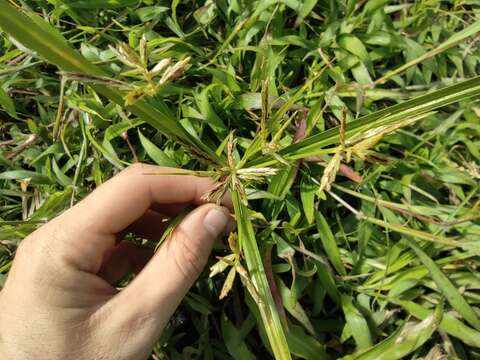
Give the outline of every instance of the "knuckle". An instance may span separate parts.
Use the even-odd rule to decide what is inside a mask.
[[[39,229],[27,237],[22,241],[17,249],[16,255],[21,263],[28,262],[28,268],[32,269],[36,279],[48,278],[49,279],[54,278],[65,269],[67,260],[62,256],[63,252],[62,245],[62,238],[65,236],[63,227],[56,225],[54,219],[50,224]],[[37,271],[40,267],[41,271]]]

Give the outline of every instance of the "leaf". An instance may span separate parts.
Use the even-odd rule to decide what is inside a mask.
[[[168,7],[162,6],[146,6],[136,10],[136,13],[142,22],[147,22],[152,20],[156,21],[160,20],[162,14],[168,11],[169,9]]]
[[[276,359],[283,360],[290,360],[291,358],[287,343],[276,307],[268,283],[263,266],[262,260],[258,249],[252,225],[248,216],[248,209],[244,206],[238,193],[233,190],[232,197],[238,229],[238,237],[241,248],[246,261],[249,274],[261,301],[257,305],[263,321],[268,339],[273,353]]]
[[[52,180],[47,176],[43,174],[37,172],[25,170],[12,170],[10,171],[6,171],[0,174],[0,180],[29,180],[33,184],[38,184],[42,185],[48,184],[52,184]]]
[[[337,39],[338,43],[342,48],[355,55],[366,65],[371,68],[371,61],[367,50],[361,41],[355,36],[351,34],[342,34]]]
[[[302,19],[306,18],[311,11],[312,11],[316,4],[317,4],[318,0],[305,0],[298,11],[298,17]]]
[[[148,155],[156,164],[160,166],[171,167],[175,168],[179,166],[160,149],[148,139],[138,130],[140,141],[143,147]]]
[[[365,14],[367,15],[372,13],[386,5],[388,2],[388,0],[369,0],[366,4],[363,10],[364,10]]]
[[[357,309],[353,303],[351,296],[345,295],[341,296],[343,310],[345,314],[345,317],[347,324],[349,330],[356,342],[358,349],[365,349],[372,346],[373,342],[368,324],[361,312]]]
[[[30,221],[48,220],[54,217],[62,211],[69,207],[72,192],[72,188],[67,188],[67,189],[49,194],[47,198],[43,203],[29,218]]]
[[[315,335],[315,331],[312,325],[308,316],[296,297],[292,296],[294,295],[286,285],[280,279],[276,279],[281,296],[283,304],[285,308],[294,318],[298,320],[311,335]]]
[[[60,184],[65,187],[71,185],[72,183],[72,179],[71,179],[66,175],[64,174],[60,168],[59,168],[57,163],[53,157],[52,162],[52,168]]]
[[[283,200],[288,193],[296,177],[297,171],[296,166],[289,166],[282,169],[275,175],[271,178],[268,187],[267,191],[279,199]],[[272,217],[276,217],[277,213],[282,209],[283,203],[276,200],[272,201],[268,200],[264,202],[264,211],[268,213],[273,213]]]
[[[65,4],[67,7],[81,9],[110,9],[119,8],[123,7],[136,5],[138,2],[138,0],[105,0],[100,2],[96,0],[62,0],[61,2]]]
[[[307,360],[326,360],[330,359],[325,349],[325,346],[318,342],[318,340],[313,337],[306,334],[303,328],[299,326],[292,324],[288,324],[289,330],[287,334],[287,338],[288,344],[293,354]]]
[[[107,160],[115,166],[120,169],[124,169],[124,165],[122,162],[117,156],[117,155],[111,152],[108,148],[103,145],[99,144],[98,142],[92,134],[91,131],[92,126],[86,126],[85,129],[85,133],[89,141]],[[105,145],[110,147],[111,150],[113,150],[111,146],[107,141]]]
[[[192,205],[188,205],[183,209],[176,214],[169,222],[160,238],[157,243],[155,247],[154,252],[158,251],[158,250],[167,238],[169,238],[173,233],[177,227],[188,214],[188,213],[192,211],[193,207]]]
[[[197,103],[199,107],[200,112],[203,116],[205,120],[212,129],[221,134],[227,135],[227,130],[223,122],[220,118],[215,112],[212,106],[209,101],[208,97],[209,89],[212,87],[207,87],[199,93],[196,97]]]
[[[318,187],[311,181],[309,176],[303,175],[300,185],[300,196],[302,203],[304,212],[307,220],[309,224],[312,224],[314,220],[314,207],[315,193]]]
[[[17,114],[14,103],[13,102],[9,95],[5,92],[3,88],[0,85],[0,104],[7,113],[14,118],[17,118]]]
[[[225,314],[222,314],[221,319],[221,328],[224,341],[230,355],[236,360],[243,360],[254,359],[247,346],[243,340],[239,331],[226,316]]]
[[[126,122],[128,121],[121,122],[111,125],[106,129],[104,134],[104,138],[106,141],[110,141],[115,138],[121,136],[123,133],[144,123],[144,121],[140,120],[136,120],[138,121]]]
[[[320,235],[320,239],[330,261],[338,273],[342,275],[346,275],[346,270],[343,264],[337,244],[334,236],[326,220],[319,210],[315,214],[316,223],[318,231]]]
[[[195,19],[199,24],[204,26],[210,24],[208,23],[212,22],[216,15],[216,11],[217,9],[215,2],[211,0],[207,0],[202,7],[198,8],[194,13],[193,15]]]

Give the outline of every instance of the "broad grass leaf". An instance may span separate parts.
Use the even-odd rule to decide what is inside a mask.
[[[276,281],[282,300],[283,304],[285,308],[294,318],[300,322],[303,326],[310,334],[315,336],[315,331],[309,318],[307,314],[301,305],[298,300],[290,290],[283,282],[282,280],[277,278]]]
[[[0,85],[0,104],[7,113],[14,118],[17,118],[17,114],[14,103],[10,97],[4,89]]]
[[[297,325],[290,323],[288,326],[289,330],[287,334],[287,341],[292,353],[297,356],[307,360],[327,360],[331,359],[327,353],[324,345],[323,345],[314,337],[309,335],[305,332],[303,328]]]
[[[372,68],[371,61],[370,57],[366,48],[359,38],[351,34],[343,34],[339,36],[337,40],[340,46],[341,47],[359,58],[367,67]]]
[[[363,315],[356,307],[353,303],[352,297],[347,295],[341,295],[342,303],[342,307],[344,312],[347,325],[349,331],[353,337],[357,345],[358,349],[365,349],[371,347],[373,344],[372,336],[367,321]]]
[[[61,1],[66,6],[71,8],[82,9],[111,9],[120,8],[128,6],[133,6],[138,4],[138,0],[105,0],[100,2],[95,0],[69,0],[65,1]]]
[[[63,186],[65,187],[69,186],[73,183],[72,179],[65,174],[59,167],[57,163],[53,157],[52,162],[52,168],[54,173],[57,178],[59,183]]]
[[[56,216],[62,211],[70,206],[70,202],[73,188],[69,187],[64,190],[51,193],[38,209],[28,219],[32,221],[41,220],[48,220]]]
[[[221,328],[224,341],[230,355],[236,360],[243,360],[254,359],[239,331],[227,317],[223,312],[221,319]]]
[[[268,187],[267,191],[276,197],[283,200],[288,193],[294,181],[297,174],[297,169],[294,165],[282,168],[278,173],[271,178]],[[269,200],[264,201],[264,211],[268,213],[272,213],[272,217],[275,218],[279,212],[280,212],[284,205],[283,201]]]
[[[341,305],[341,294],[338,288],[334,277],[325,264],[317,260],[315,262],[317,269],[317,286],[322,286],[326,291],[330,298],[337,304]]]
[[[314,207],[315,193],[318,187],[311,181],[309,176],[303,175],[300,185],[300,196],[302,203],[303,209],[307,220],[309,224],[312,224],[314,220]]]
[[[189,292],[184,298],[183,300],[190,308],[199,313],[207,316],[212,314],[212,313],[215,309],[205,298],[193,292]]]
[[[340,275],[346,275],[346,270],[343,264],[338,247],[336,240],[325,218],[320,211],[315,211],[315,218],[317,227],[323,247],[327,255],[329,260]]]
[[[116,154],[108,150],[109,146],[114,152],[114,150],[110,143],[106,141],[102,144],[97,141],[91,132],[92,126],[85,126],[85,133],[90,143],[108,160],[111,164],[120,169],[124,169],[125,165],[117,156]]]
[[[139,138],[142,145],[145,151],[148,155],[156,164],[160,166],[171,167],[178,167],[178,164],[168,156],[159,148],[143,135],[140,130],[138,130]]]
[[[203,116],[204,119],[211,128],[222,137],[227,136],[227,130],[225,125],[219,116],[215,112],[213,107],[210,103],[209,98],[209,94],[211,86],[202,90],[196,97],[196,101],[199,108],[200,112]]]
[[[364,13],[364,15],[369,15],[374,12],[386,5],[389,1],[387,0],[369,0],[365,5],[363,9]]]
[[[0,173],[0,180],[29,180],[32,184],[45,185],[52,184],[53,182],[51,178],[41,173],[32,171],[24,170],[11,170]]]
[[[121,122],[111,125],[105,130],[104,137],[105,140],[110,141],[115,138],[121,136],[122,134],[130,129],[135,128],[145,123],[145,121],[141,120],[137,120],[129,122],[125,121]]]
[[[162,15],[169,10],[169,8],[164,6],[146,6],[148,7],[143,7],[136,10],[136,13],[142,22],[154,21],[158,21],[160,20]]]

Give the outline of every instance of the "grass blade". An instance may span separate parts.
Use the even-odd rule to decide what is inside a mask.
[[[357,345],[358,349],[365,349],[371,347],[373,343],[369,327],[367,322],[361,312],[357,309],[353,303],[352,297],[348,295],[342,295],[342,305],[346,320],[348,328],[354,339]]]
[[[412,116],[417,116],[422,114],[456,102],[462,101],[480,94],[480,75],[473,78],[432,92],[390,107],[375,112],[348,123],[347,129],[345,135],[347,140],[356,134],[382,125],[391,124]],[[339,128],[335,127],[318,134],[311,136],[300,142],[290,145],[279,151],[279,155],[288,160],[293,160],[321,154],[325,147],[339,142]],[[253,159],[247,166],[268,166],[276,162],[274,158],[270,156],[261,156]]]
[[[315,214],[316,223],[318,231],[320,235],[321,240],[326,253],[330,261],[336,270],[340,275],[346,275],[346,270],[341,259],[340,253],[334,236],[326,220],[319,210]]]
[[[239,242],[245,258],[251,279],[258,293],[261,303],[257,304],[264,324],[266,333],[270,343],[275,358],[281,360],[289,360],[291,358],[287,342],[273,298],[268,284],[259,250],[257,245],[253,228],[247,209],[242,203],[240,196],[236,191],[232,191],[232,198],[237,222]]]

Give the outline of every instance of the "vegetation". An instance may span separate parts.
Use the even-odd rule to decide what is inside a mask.
[[[156,358],[251,359],[255,358],[354,359],[449,358],[480,359],[480,77],[476,76],[480,68],[480,4],[475,0],[368,0],[164,1],[142,0],[1,0],[0,9],[0,283],[6,278],[17,244],[31,231],[67,208],[128,164],[139,161],[191,170],[196,175],[214,177],[220,185],[204,196],[213,202],[231,190],[238,230],[212,253],[210,265],[182,303],[153,351]]]

